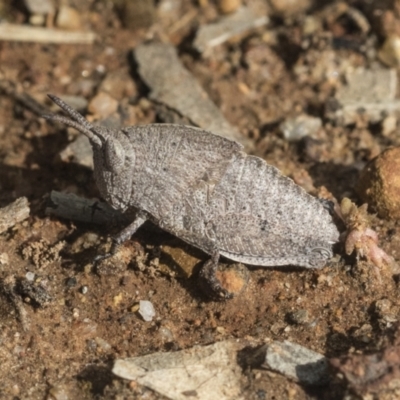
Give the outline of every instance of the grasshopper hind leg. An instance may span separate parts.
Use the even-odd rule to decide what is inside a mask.
[[[200,271],[199,275],[200,279],[200,283],[204,292],[210,297],[216,299],[229,299],[233,297],[227,290],[223,288],[221,283],[216,275],[217,272],[220,255],[218,250],[215,250],[211,256],[211,258],[205,262]]]

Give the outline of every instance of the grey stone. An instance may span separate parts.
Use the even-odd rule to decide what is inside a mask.
[[[329,380],[328,360],[322,355],[297,344],[288,341],[280,342],[276,341],[268,345],[265,360],[263,367],[269,369],[279,372],[287,377],[304,384],[311,385],[321,385],[326,384]]]

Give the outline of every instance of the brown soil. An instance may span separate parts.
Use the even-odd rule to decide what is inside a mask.
[[[48,124],[4,91],[0,98],[0,208],[24,195],[30,200],[31,217],[0,236],[0,254],[8,254],[8,262],[1,263],[0,328],[0,397],[6,399],[32,399],[55,398],[65,391],[71,399],[114,398],[161,398],[157,394],[114,377],[109,370],[114,359],[163,351],[172,351],[231,338],[290,340],[330,357],[337,357],[352,352],[372,351],[378,348],[392,326],[376,303],[386,298],[391,309],[399,307],[398,284],[393,274],[344,254],[343,246],[338,243],[335,258],[322,270],[307,270],[296,268],[250,268],[250,280],[245,290],[232,300],[222,302],[208,301],[196,282],[196,270],[207,256],[152,226],[144,226],[127,245],[132,261],[128,267],[97,271],[91,262],[109,235],[119,229],[88,225],[47,217],[44,212],[51,190],[70,192],[89,198],[98,196],[91,170],[69,163],[60,162],[57,156],[71,139],[62,127]],[[115,95],[118,101],[126,100],[138,123],[156,122],[155,108],[144,101],[147,91],[130,60],[132,48],[152,36],[177,45],[181,59],[222,111],[229,122],[254,141],[257,154],[308,188],[324,186],[339,200],[347,196],[358,202],[354,189],[361,166],[383,149],[400,143],[398,132],[384,136],[379,125],[337,126],[324,118],[324,104],[335,88],[324,71],[346,63],[355,66],[369,66],[365,46],[372,46],[358,30],[340,19],[333,21],[326,17],[320,1],[307,12],[323,25],[312,37],[304,38],[300,27],[306,16],[274,17],[267,27],[259,28],[224,45],[210,59],[203,59],[189,47],[196,29],[218,14],[212,2],[201,9],[197,2],[180,1],[175,21],[193,13],[180,27],[163,15],[152,27],[133,31],[124,27],[117,12],[106,1],[72,1],[80,12],[84,28],[96,32],[99,38],[94,45],[60,45],[7,42],[0,43],[0,63],[3,79],[47,106],[46,93],[83,96],[90,101],[106,76],[119,73],[130,80],[130,99],[121,88]],[[273,399],[342,398],[342,387],[309,389],[267,371],[255,370],[248,373],[244,396],[249,399]],[[319,139],[307,139],[289,144],[279,131],[279,122],[302,111],[324,119]],[[379,233],[381,247],[389,254],[398,257],[400,234],[396,221],[373,218],[371,228]],[[158,314],[152,322],[144,322],[134,311],[136,302],[150,299]],[[10,7],[5,11],[10,21],[21,22],[25,17],[24,11]],[[372,21],[372,36],[382,40],[379,22]],[[293,313],[307,310],[305,322],[293,322]],[[35,273],[35,281],[27,288],[26,272]],[[185,260],[196,266],[193,275],[185,270]],[[363,10],[369,18],[374,10]]]

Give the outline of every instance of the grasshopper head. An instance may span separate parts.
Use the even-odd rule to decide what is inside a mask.
[[[132,181],[133,169],[135,162],[135,154],[129,140],[123,132],[114,130],[99,126],[94,126],[79,113],[63,101],[55,96],[49,94],[49,98],[54,102],[68,114],[70,118],[54,114],[42,116],[50,121],[58,121],[74,128],[85,135],[89,140],[93,149],[94,167],[94,173],[97,185],[102,196],[113,208],[124,211],[129,207],[132,193]]]

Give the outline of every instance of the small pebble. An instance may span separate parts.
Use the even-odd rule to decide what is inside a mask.
[[[304,12],[309,8],[311,4],[311,0],[269,0],[275,14],[285,17],[290,17],[302,12]]]
[[[122,292],[117,295],[113,297],[113,305],[116,307],[122,302],[123,298],[123,294]]]
[[[140,306],[139,303],[135,303],[135,304],[131,306],[133,307],[130,307],[129,311],[132,313],[136,313],[139,309]]]
[[[322,126],[322,122],[320,118],[318,118],[306,115],[301,115],[294,118],[289,118],[284,121],[280,126],[280,130],[282,131],[284,137],[287,141],[292,142],[298,141],[304,137],[311,136],[317,132]]]
[[[288,318],[290,322],[295,324],[300,325],[307,323],[309,319],[309,314],[307,310],[303,309],[289,313],[288,316]]]
[[[28,281],[34,281],[35,277],[35,274],[32,272],[27,272],[25,276]]]
[[[400,147],[394,147],[386,150],[367,164],[361,174],[356,189],[360,197],[377,212],[380,217],[390,219],[400,219]]]
[[[69,397],[63,388],[59,386],[53,386],[49,391],[47,399],[50,400],[69,400]]]
[[[83,269],[83,272],[86,274],[90,274],[93,268],[93,264],[86,264]]]
[[[232,13],[236,11],[240,6],[242,2],[241,0],[219,0],[218,3],[218,7],[221,12],[221,13],[226,14]]]
[[[386,137],[387,136],[388,136],[396,130],[397,122],[397,118],[393,115],[388,115],[382,122],[382,135]]]
[[[387,38],[378,53],[378,57],[386,66],[397,68],[400,64],[400,37],[396,35],[392,35]]]
[[[57,16],[55,23],[57,27],[61,29],[72,30],[77,30],[81,29],[82,25],[81,19],[81,15],[76,9],[63,5],[61,5],[58,11]]]
[[[82,286],[81,288],[81,292],[82,294],[86,294],[88,291],[88,286],[84,285],[86,286]]]
[[[217,333],[222,334],[222,335],[226,333],[226,329],[225,328],[221,326],[217,326],[215,330],[216,330]]]
[[[118,101],[113,98],[109,95],[103,92],[99,92],[90,102],[88,108],[89,112],[93,114],[100,119],[104,119],[110,116],[117,111],[118,107]]]
[[[45,23],[46,19],[45,15],[41,14],[34,14],[29,17],[29,24],[33,26],[43,26]]]
[[[119,69],[115,71],[109,72],[105,77],[101,83],[100,88],[99,88],[101,92],[104,92],[116,99],[121,99],[125,97],[132,97],[137,96],[137,89],[134,82],[130,77],[128,71]]]
[[[154,0],[120,0],[120,11],[121,17],[125,27],[129,29],[134,30],[142,28],[148,28],[155,22],[157,15]]]
[[[153,304],[149,301],[144,300],[140,300],[139,305],[138,313],[140,314],[144,321],[148,322],[152,321],[156,314],[155,311]]]
[[[66,282],[66,286],[69,288],[75,287],[77,283],[77,279],[74,277],[70,277],[68,278],[67,278]]]

